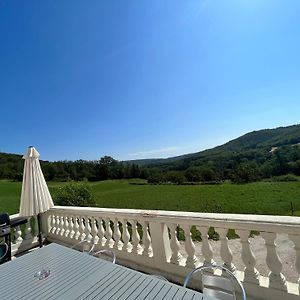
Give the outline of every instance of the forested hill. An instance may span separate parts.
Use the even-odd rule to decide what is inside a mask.
[[[59,161],[55,162],[41,161],[43,171],[47,180],[98,180],[128,178],[143,178],[153,183],[170,182],[180,183],[185,182],[197,182],[202,181],[217,182],[229,179],[236,182],[248,182],[276,176],[291,174],[300,175],[300,125],[261,130],[248,133],[223,145],[196,153],[165,159],[141,160],[120,162],[107,155],[95,161]],[[22,155],[0,153],[0,179],[7,179],[22,180],[23,164]]]
[[[203,158],[208,159],[213,158],[217,155],[221,155],[230,152],[238,153],[242,155],[252,151],[264,150],[266,155],[275,147],[279,147],[293,145],[300,143],[300,125],[293,125],[293,126],[274,128],[276,129],[265,129],[251,132],[228,142],[220,146],[214,147],[214,148],[195,153],[163,159],[150,159],[130,161],[144,165],[162,165],[172,163],[179,164],[185,160],[192,161]]]
[[[292,173],[300,176],[300,125],[293,125],[293,126],[274,128],[276,129],[267,129],[251,132],[229,142],[217,147],[196,153],[165,159],[132,161],[163,172],[178,171],[184,174],[188,181],[205,181],[231,179],[238,181],[250,181]],[[245,178],[238,178],[241,176]]]

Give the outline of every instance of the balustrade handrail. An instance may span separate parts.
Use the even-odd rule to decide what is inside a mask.
[[[92,216],[104,215],[111,218],[115,217],[127,219],[137,219],[145,221],[150,221],[154,223],[169,223],[185,225],[185,224],[202,225],[214,227],[231,228],[247,229],[270,232],[294,234],[300,229],[300,217],[285,216],[263,215],[239,214],[206,213],[185,212],[179,211],[146,210],[132,209],[121,209],[109,208],[87,207],[59,206],[55,206],[48,211],[62,211],[69,214],[80,215],[94,215]]]

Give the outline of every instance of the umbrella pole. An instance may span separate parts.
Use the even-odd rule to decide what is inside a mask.
[[[38,235],[39,247],[41,248],[43,246],[42,241],[41,224],[41,221],[40,214],[37,215],[38,227]]]

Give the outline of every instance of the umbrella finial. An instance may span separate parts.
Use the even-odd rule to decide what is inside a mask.
[[[29,146],[26,153],[23,157],[23,159],[30,158],[38,158],[40,155],[37,150],[36,150],[34,146]]]

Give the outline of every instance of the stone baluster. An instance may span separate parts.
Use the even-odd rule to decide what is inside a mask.
[[[105,247],[110,248],[113,246],[112,234],[112,230],[110,224],[110,219],[108,218],[106,218],[106,223],[105,221],[106,227],[105,234],[106,240]]]
[[[58,213],[55,218],[56,218],[55,224],[56,224],[55,236],[56,235],[58,235],[60,231],[60,217]]]
[[[90,220],[88,216],[87,217],[86,215],[84,219],[85,223],[84,221],[85,225],[85,238],[89,243],[92,239],[91,231]]]
[[[66,216],[62,215],[60,217],[60,233],[59,233],[61,237],[64,237],[65,227],[65,217]]]
[[[244,281],[251,282],[257,284],[259,284],[259,274],[255,267],[256,261],[253,253],[250,247],[249,237],[250,231],[248,230],[236,230],[236,233],[240,236],[242,247],[242,252],[241,257],[243,262],[245,266],[244,275]]]
[[[20,226],[16,226],[15,231],[15,238],[16,238],[15,242],[18,243],[22,243],[23,240],[22,235],[21,227]]]
[[[85,239],[85,226],[83,217],[79,216],[79,232],[80,234],[78,239],[81,241]]]
[[[287,290],[285,278],[281,272],[282,270],[282,264],[277,254],[276,249],[275,238],[276,240],[277,234],[275,233],[265,232],[261,232],[261,235],[265,241],[265,243],[267,250],[266,262],[270,272],[268,276],[269,278],[269,287],[286,291]]]
[[[98,220],[98,233],[100,245],[103,246],[106,244],[105,231],[103,225],[103,221],[100,217]]]
[[[140,243],[139,245],[140,240],[140,236],[137,229],[137,221],[135,220],[133,220],[130,222],[132,226],[132,253],[137,254],[140,252],[141,248]]]
[[[143,255],[148,257],[152,255],[151,236],[150,238],[149,229],[149,223],[147,221],[143,221],[142,223],[143,231],[143,236],[142,240],[144,247],[142,254]]]
[[[25,226],[25,240],[29,240],[33,238],[32,237],[31,230],[32,232],[31,223],[31,218],[28,218],[28,221]]]
[[[228,239],[227,237],[228,229],[222,228],[215,228],[219,235],[220,244],[220,255],[224,263],[223,264],[224,268],[225,267],[232,272],[236,272],[236,268],[232,262],[233,258],[233,256],[231,251],[228,245]]]
[[[132,244],[130,242],[130,236],[128,228],[128,223],[127,219],[124,219],[123,222],[123,231],[122,235],[123,245],[122,250],[125,250],[127,252],[131,252],[132,250]]]
[[[169,226],[171,236],[170,245],[172,253],[170,260],[171,263],[178,265],[182,256],[181,255],[179,251],[180,247],[180,245],[177,236],[177,224],[168,224],[168,228]]]
[[[299,279],[298,281],[299,285],[298,289],[300,294],[300,235],[289,234],[289,238],[293,241],[296,253],[295,268],[297,270]]]
[[[51,216],[51,234],[55,234],[56,230],[56,218],[54,214],[52,215]]]
[[[74,236],[75,240],[80,240],[80,234],[81,236],[80,229],[80,218],[79,216],[75,216],[74,219],[74,229],[75,233]]]
[[[74,216],[72,215],[71,214],[68,218],[68,227],[69,233],[68,237],[70,241],[71,240],[73,239],[75,234],[74,227]]]
[[[113,237],[115,242],[114,243],[114,249],[119,250],[117,249],[122,248],[121,235],[121,233],[119,227],[119,223],[117,219],[115,219],[114,224],[114,232]]]
[[[70,221],[71,217],[67,215],[66,215],[64,219],[64,227],[65,229],[63,237],[64,235],[64,238],[69,239],[70,233]]]
[[[182,227],[185,233],[185,249],[187,254],[186,267],[193,268],[197,267],[198,261],[195,255],[195,246],[192,240],[191,231],[191,225],[182,225]]]
[[[35,222],[34,220],[34,236],[38,236],[39,231],[38,220],[36,215],[34,218]]]
[[[213,259],[213,253],[212,248],[209,242],[208,237],[209,237],[208,235],[209,227],[203,226],[197,226],[197,228],[201,234],[202,244],[202,252],[204,259],[203,265],[206,266],[210,266],[211,264],[215,264],[214,260]]]
[[[95,217],[92,217],[91,220],[91,228],[92,242],[94,245],[97,244],[99,239],[98,234],[97,222]]]

